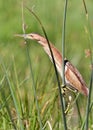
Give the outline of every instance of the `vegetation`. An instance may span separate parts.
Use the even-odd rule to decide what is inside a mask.
[[[24,39],[13,36],[16,34],[23,34],[22,25],[22,2],[17,0],[7,0],[7,2],[0,0],[0,130],[16,129],[19,130],[39,130],[41,125],[42,129],[49,130],[60,130],[64,129],[62,121],[61,112],[61,108],[58,89],[56,77],[53,66],[43,50],[37,43],[33,41],[28,41],[27,47],[24,43]],[[86,0],[86,3],[89,17],[88,19],[84,8],[83,1],[77,0],[79,1],[71,0],[73,1],[68,1],[68,5],[66,27],[65,56],[76,66],[84,78],[89,88],[92,84],[91,75],[92,70],[90,66],[91,66],[91,60],[93,44],[92,41],[93,36],[91,34],[93,33],[92,29],[93,13],[92,14],[93,8],[93,1],[91,0],[90,1]],[[40,0],[27,0],[29,1],[24,1],[24,5],[32,9],[39,17],[43,24],[47,33],[49,39],[61,52],[62,44],[62,26],[64,6],[64,1],[60,0],[58,1]],[[67,90],[65,99],[68,103],[68,95],[72,95],[72,100],[68,111],[66,117],[68,129],[75,130],[81,130],[85,129],[84,124],[85,124],[87,104],[87,98],[83,95],[79,94],[76,98],[73,92]],[[36,32],[37,33],[43,35],[42,30],[38,22],[30,12],[24,7],[23,10],[24,20],[26,27],[26,33]],[[91,91],[91,97],[89,119],[89,129],[92,130],[93,128],[93,113],[92,115],[93,107],[93,88]],[[35,99],[33,85],[36,93],[36,97]],[[37,114],[39,109],[40,115]],[[89,52],[91,48],[91,53]],[[37,106],[39,107],[37,111]]]

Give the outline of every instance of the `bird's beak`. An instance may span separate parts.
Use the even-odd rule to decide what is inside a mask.
[[[25,39],[30,39],[30,35],[28,34],[15,34],[16,37],[21,37]]]

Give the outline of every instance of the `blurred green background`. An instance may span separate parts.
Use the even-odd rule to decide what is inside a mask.
[[[26,52],[26,48],[24,43],[24,39],[13,36],[16,34],[21,34],[23,33],[22,28],[22,1],[20,0],[11,0],[3,1],[5,0],[0,0],[0,57],[3,61],[6,66],[7,69],[9,69],[10,78],[14,85],[16,90],[16,85],[17,85],[15,73],[14,68],[16,68],[17,77],[20,84],[27,78],[29,77],[30,73],[29,69],[27,56]],[[66,26],[65,54],[66,58],[70,60],[79,70],[80,72],[83,76],[88,86],[89,86],[90,78],[90,57],[86,58],[85,55],[85,50],[92,46],[92,44],[89,37],[88,27],[88,23],[86,17],[84,7],[82,0],[69,0],[68,3],[67,17]],[[33,10],[37,15],[40,19],[44,26],[49,39],[60,51],[61,53],[62,47],[62,26],[63,18],[64,0],[24,0],[24,6],[25,4],[28,8],[32,8]],[[50,72],[51,67],[51,63],[41,46],[40,46],[35,42],[30,42],[29,47],[32,64],[33,71],[35,80],[38,87],[37,88],[39,96],[43,95],[43,91],[47,96],[47,93],[52,91],[54,85],[55,88],[55,75],[53,78],[54,72],[53,68]],[[40,26],[32,14],[24,7],[24,20],[27,28],[26,29],[26,33],[36,32],[37,33],[43,35],[43,33]],[[86,3],[89,15],[91,30],[93,33],[93,0],[86,0]],[[29,96],[29,100],[32,93],[33,93],[29,87],[31,83],[30,84],[31,81],[29,80],[23,84],[21,88],[21,96],[24,95],[24,90]],[[4,74],[2,67],[0,67],[0,79],[1,81]],[[43,99],[42,104],[44,104],[45,99],[47,102],[47,98]],[[47,88],[48,85],[48,90]],[[52,101],[52,96],[51,99]]]

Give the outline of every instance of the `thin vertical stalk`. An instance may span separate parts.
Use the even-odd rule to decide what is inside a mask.
[[[63,60],[62,65],[62,75],[63,81],[62,79],[63,83],[63,86],[65,86],[65,66],[64,62],[65,54],[65,32],[66,28],[65,30],[66,26],[66,18],[67,8],[67,4],[68,0],[65,0],[64,9],[63,21],[62,32],[62,56]]]
[[[26,50],[28,61],[30,67],[30,71],[32,79],[32,84],[34,95],[35,100],[36,104],[37,111],[38,115],[38,118],[40,126],[40,130],[43,130],[43,127],[41,119],[39,106],[37,98],[36,87],[34,79],[34,76],[32,68],[32,64],[31,59],[29,53],[28,44],[26,44]],[[22,26],[23,32],[25,35],[25,26],[23,12],[23,2],[22,5],[22,24],[23,22]],[[25,38],[25,43],[27,43],[27,41]]]
[[[23,113],[22,102],[20,94],[19,85],[18,77],[16,67],[14,57],[13,58],[13,65],[15,78],[16,84],[16,86],[18,97],[20,103],[20,107],[22,114],[22,118],[24,114]]]
[[[62,26],[62,58],[63,58],[63,62],[62,62],[62,87],[65,87],[65,63],[64,63],[64,58],[65,58],[65,30],[66,30],[66,13],[67,13],[67,2],[68,2],[68,0],[65,0],[65,4],[64,3],[63,26]],[[66,117],[64,116],[65,118],[63,118],[64,119],[64,123],[65,125],[64,126],[66,126]],[[65,102],[62,94],[63,102]],[[65,109],[65,106],[64,106],[64,109]],[[64,128],[67,129],[67,127]],[[66,104],[64,103],[64,104]]]
[[[86,117],[85,126],[85,130],[88,130],[89,120],[88,122],[89,117],[90,105],[91,101],[91,97],[92,87],[93,75],[93,71],[92,69],[90,81],[89,94],[87,104],[86,113]]]
[[[89,120],[88,122],[89,116],[89,112],[91,100],[92,84],[93,80],[93,69],[92,67],[91,74],[90,81],[89,94],[87,102],[86,113],[85,127],[85,130],[88,130]],[[91,41],[92,44],[93,42],[93,38],[92,31],[90,26],[90,22],[88,14],[87,6],[86,5],[85,0],[83,0],[83,3],[86,15],[87,23],[89,33],[89,37]],[[93,66],[93,58],[91,53],[90,58],[91,66]],[[92,52],[91,46],[90,48],[91,52]],[[93,44],[92,45],[93,47]]]
[[[38,102],[37,98],[36,87],[34,79],[34,76],[32,68],[32,64],[31,59],[29,53],[28,44],[26,40],[27,45],[26,43],[26,48],[28,61],[30,67],[30,71],[32,79],[32,84],[34,95],[35,100],[36,104],[36,106],[38,114],[38,118],[40,125],[40,130],[43,130],[43,127],[40,115],[40,111]]]
[[[86,5],[85,0],[83,0],[84,10],[85,8],[85,13],[88,14],[88,13]]]
[[[84,127],[86,122],[86,118],[85,118],[82,124],[81,130],[84,130]],[[91,110],[93,105],[93,101],[90,105],[89,109],[89,113]]]
[[[34,16],[36,18],[40,25],[44,34],[47,41],[48,45],[51,55],[53,62],[54,67],[57,80],[59,91],[60,100],[61,104],[62,115],[64,126],[64,130],[67,130],[66,117],[65,118],[64,108],[63,95],[61,92],[61,87],[59,78],[57,70],[55,61],[52,50],[51,49],[50,43],[49,42],[48,37],[46,33],[45,29],[43,25],[38,17],[33,11],[26,7]]]
[[[82,119],[79,106],[78,99],[76,101],[76,105],[79,118],[80,125],[80,127],[82,123]]]
[[[63,77],[62,82],[63,83],[62,86],[65,87],[65,65],[64,61],[65,55],[65,37],[66,23],[66,18],[67,8],[68,0],[65,0],[64,9],[63,20],[62,33],[62,56],[63,60],[62,65],[62,79]],[[64,126],[65,130],[67,130],[66,119],[65,114],[64,116],[64,112],[63,115],[64,119],[63,117],[64,121]],[[63,94],[62,96],[63,101],[64,103]],[[63,104],[64,110],[65,108]]]

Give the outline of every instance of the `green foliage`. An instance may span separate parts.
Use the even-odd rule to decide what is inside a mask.
[[[28,59],[26,50],[26,46],[23,39],[20,39],[14,36],[14,34],[22,33],[22,12],[21,1],[15,0],[7,0],[7,2],[0,0],[0,130],[13,129],[24,130],[22,129],[31,130],[37,130],[41,127],[38,119],[38,115],[32,85],[33,87],[32,79],[28,62]],[[31,63],[34,76],[38,105],[39,105],[40,117],[43,125],[46,130],[50,130],[51,128],[57,130],[57,129],[61,130],[63,126],[61,119],[61,111],[57,86],[55,73],[53,67],[48,58],[40,46],[35,43],[37,42],[30,42],[29,47],[29,51],[31,59]],[[79,69],[89,87],[90,81],[90,72],[91,74],[90,65],[90,57],[85,58],[85,50],[93,47],[89,35],[88,26],[84,9],[83,2],[79,0],[77,1],[73,0],[68,2],[67,20],[66,33],[66,57]],[[61,45],[62,31],[61,33],[63,13],[64,3],[62,0],[56,1],[50,0],[52,1],[46,0],[29,0],[24,2],[26,6],[34,10],[41,20],[45,28],[48,35],[49,40],[54,43],[57,48],[61,51]],[[77,106],[74,101],[74,96],[71,91],[71,95],[73,95],[73,99],[71,103],[71,106],[66,117],[67,118],[67,122],[69,129],[73,129],[76,130],[82,128],[85,121],[87,98],[79,94],[78,100],[79,108],[82,120],[80,117],[79,112]],[[27,26],[25,33],[36,32],[42,35],[41,28],[38,23],[32,15],[24,8],[24,15],[25,23]],[[92,115],[93,107],[93,90],[92,88],[91,105],[89,119],[89,128],[93,130],[93,113]],[[90,20],[90,24],[91,28],[93,19],[92,15],[93,6],[93,1],[91,0],[90,1],[86,0],[87,7],[89,12]],[[69,92],[66,93],[69,94]]]

